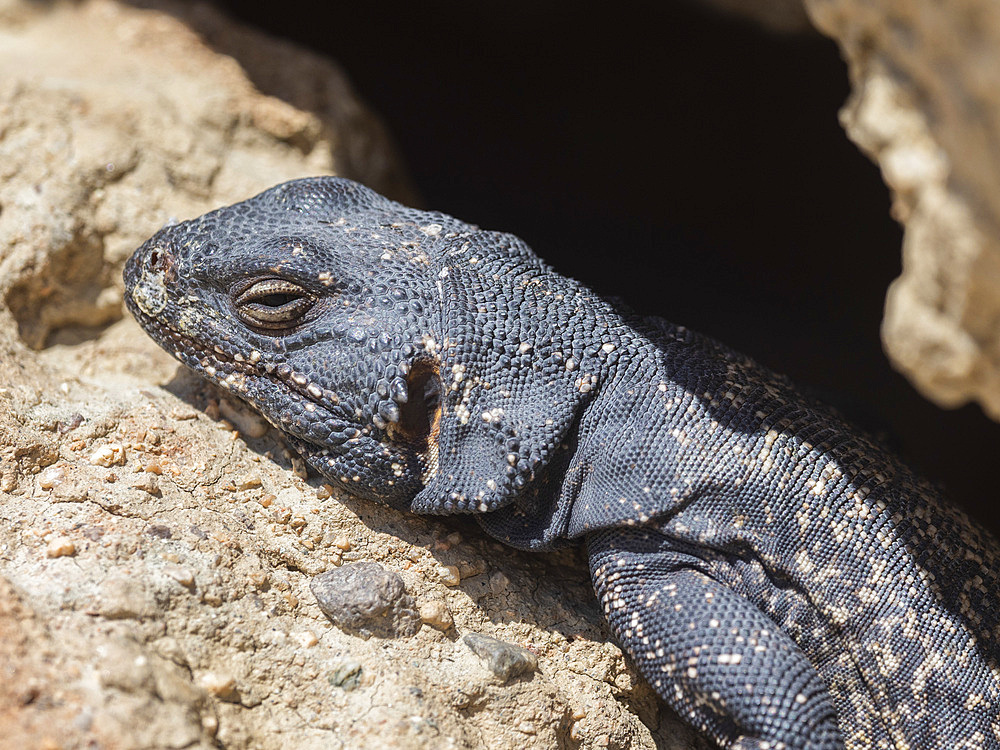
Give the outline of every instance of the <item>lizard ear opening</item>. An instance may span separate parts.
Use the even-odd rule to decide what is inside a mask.
[[[575,422],[585,394],[558,378],[548,381],[532,378],[515,392],[490,387],[479,378],[472,377],[444,388],[427,445],[423,488],[414,499],[411,508],[414,512],[429,514],[486,513],[509,505],[531,492],[545,468],[559,450]]]
[[[590,292],[553,275],[522,241],[510,235],[478,231],[445,244],[436,280],[447,329],[427,354],[439,360],[441,395],[436,461],[425,462],[424,485],[411,502],[412,511],[429,514],[486,513],[509,506],[537,506],[539,498],[557,489],[546,469],[571,449],[573,431],[585,404],[595,397],[605,364],[598,351],[575,344],[586,323],[581,311],[597,304]]]
[[[398,423],[390,424],[392,440],[405,442],[417,452],[426,455],[429,467],[436,463],[438,433],[441,417],[441,395],[442,391],[438,362],[429,360],[417,360],[406,377],[407,400],[399,405],[400,415]]]

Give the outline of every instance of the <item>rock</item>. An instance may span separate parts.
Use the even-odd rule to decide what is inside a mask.
[[[383,637],[411,636],[419,630],[420,621],[413,598],[407,593],[404,582],[398,574],[386,570],[376,562],[367,561],[345,565],[316,576],[310,583],[310,587],[322,612],[338,627],[366,638],[375,635]]]
[[[359,686],[363,667],[360,663],[354,660],[350,660],[335,666],[328,676],[328,681],[333,685],[341,688],[346,691],[354,690]]]
[[[441,631],[446,631],[453,626],[454,620],[447,606],[443,601],[437,600],[433,600],[422,604],[419,608],[419,612],[421,621]]]
[[[848,64],[852,93],[840,116],[849,136],[878,164],[893,194],[893,214],[904,226],[903,273],[889,288],[881,336],[890,359],[924,394],[942,406],[954,407],[975,399],[993,419],[1000,419],[1000,340],[995,331],[1000,312],[1000,129],[994,126],[1000,116],[1000,7],[988,0],[960,3],[937,0],[804,0],[814,25],[837,41]]]
[[[461,581],[461,576],[459,568],[454,565],[440,565],[437,570],[438,579],[447,586],[458,586]]]
[[[538,664],[536,655],[526,649],[517,646],[479,633],[469,633],[463,636],[463,641],[484,661],[489,670],[503,681],[507,681],[513,677],[532,672],[537,669]]]
[[[179,3],[148,3],[169,12],[139,11],[108,0],[91,0],[66,8],[7,0],[7,17],[17,11],[19,21],[7,24],[0,54],[0,117],[5,127],[0,149],[0,201],[5,219],[0,226],[0,253],[6,269],[0,280],[0,297],[24,344],[39,350],[56,337],[92,330],[122,317],[119,271],[123,259],[154,230],[174,217],[191,216],[215,206],[245,198],[263,188],[294,177],[338,171],[406,196],[399,170],[392,165],[388,143],[375,119],[358,105],[343,75],[329,62],[230,23],[207,9]],[[199,33],[212,40],[215,50],[202,42]]]
[[[206,672],[201,675],[198,680],[198,685],[208,693],[223,701],[234,702],[238,701],[239,695],[235,678],[229,674],[222,672]]]
[[[110,467],[114,465],[124,465],[126,458],[124,448],[120,443],[112,443],[99,446],[91,455],[89,460],[92,464],[105,467]]]
[[[46,550],[46,556],[51,558],[76,555],[76,547],[72,540],[64,536],[53,538],[48,544]]]

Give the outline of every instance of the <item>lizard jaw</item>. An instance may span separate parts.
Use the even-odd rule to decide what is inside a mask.
[[[439,381],[419,366],[411,373],[413,404],[405,405],[400,423],[387,425],[386,435],[393,444],[393,438],[405,444],[402,448],[382,442],[372,435],[373,427],[342,418],[337,412],[345,411],[334,393],[319,396],[293,380],[295,374],[269,364],[231,355],[219,346],[206,347],[196,338],[179,330],[160,316],[148,314],[134,299],[134,295],[126,295],[127,306],[140,324],[162,347],[188,368],[248,403],[282,433],[282,439],[316,471],[349,492],[405,509],[415,489],[404,493],[406,500],[397,502],[373,492],[362,483],[362,475],[344,459],[348,454],[378,456],[398,478],[386,482],[390,486],[424,482],[429,471],[436,471],[436,437],[440,414],[440,402],[436,385]],[[265,406],[269,403],[294,404],[275,415]],[[425,449],[416,468],[406,456],[419,454],[415,449],[418,444]],[[330,405],[320,400],[328,395],[338,402]],[[432,417],[421,411],[429,407]]]
[[[216,384],[239,398],[248,402],[279,430],[296,436],[303,446],[310,446],[310,452],[328,453],[332,447],[362,434],[363,430],[337,413],[338,399],[333,393],[316,395],[295,382],[291,374],[285,376],[280,369],[267,364],[249,361],[241,355],[231,355],[219,346],[209,347],[158,317],[147,314],[145,310],[129,304],[129,308],[140,324],[160,345],[180,362],[207,380]],[[293,415],[301,412],[310,413],[310,424],[322,423],[330,426],[330,434],[318,441],[307,425],[297,423]],[[283,409],[280,416],[274,416],[265,404],[280,400],[274,395],[267,395],[271,391],[279,392],[283,402],[291,401],[297,406],[294,410]]]

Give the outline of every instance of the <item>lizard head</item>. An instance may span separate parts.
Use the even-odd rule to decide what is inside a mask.
[[[281,431],[312,467],[353,494],[424,512],[482,512],[508,504],[524,488],[572,422],[574,405],[591,384],[560,330],[571,323],[552,316],[546,305],[569,292],[523,243],[511,236],[482,230],[443,214],[407,208],[340,177],[287,182],[248,200],[160,230],[132,255],[124,270],[127,306],[139,322],[163,348],[194,370],[251,404]]]
[[[288,182],[244,202],[160,230],[128,259],[124,273],[127,307],[152,337],[184,364],[251,404],[286,435],[293,446],[319,471],[356,494],[398,504],[413,497],[433,460],[434,436],[440,400],[436,353],[440,314],[428,247],[474,229],[447,216],[405,208],[355,183],[334,177]]]

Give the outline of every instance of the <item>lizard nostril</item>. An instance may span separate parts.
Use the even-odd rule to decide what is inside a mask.
[[[134,263],[132,272],[141,277],[144,274],[148,274],[152,277],[158,277],[161,283],[174,283],[177,278],[177,263],[176,256],[168,249],[160,245],[137,252],[133,257]]]
[[[169,279],[173,277],[174,273],[174,257],[171,252],[161,247],[157,247],[150,250],[146,258],[147,269],[155,273],[161,273]]]

